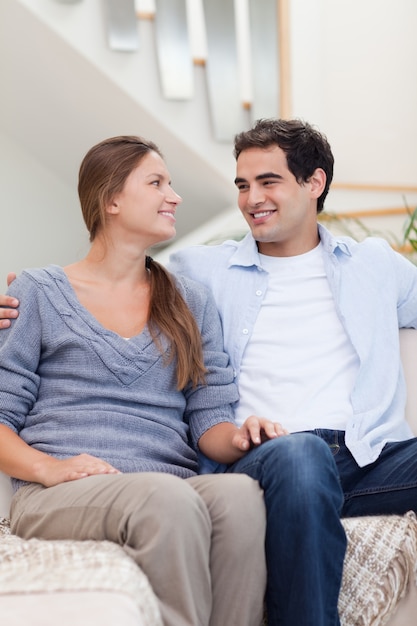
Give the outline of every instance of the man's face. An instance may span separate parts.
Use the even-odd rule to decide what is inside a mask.
[[[275,145],[265,149],[253,148],[241,152],[237,160],[237,172],[235,183],[239,191],[238,205],[251,230],[254,237],[258,243],[259,252],[272,256],[293,256],[309,251],[318,244],[317,213],[317,199],[321,193],[325,182],[325,173],[318,168],[308,182],[299,184],[288,168],[285,154],[282,149]]]

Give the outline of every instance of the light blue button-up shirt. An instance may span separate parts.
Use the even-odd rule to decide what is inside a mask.
[[[348,237],[335,237],[323,226],[319,225],[319,234],[324,250],[325,269],[335,302],[338,315],[359,359],[359,370],[351,396],[353,416],[347,425],[345,436],[346,443],[359,465],[364,466],[376,460],[386,442],[408,439],[413,436],[404,416],[406,397],[406,388],[400,358],[398,328],[417,328],[417,267],[392,249],[384,239],[369,238],[359,243]],[[204,283],[212,290],[222,319],[225,347],[229,355],[238,382],[243,353],[249,340],[268,285],[268,274],[261,266],[257,246],[253,236],[249,233],[241,242],[228,241],[218,246],[195,246],[175,253],[171,258],[170,269],[175,272],[185,274]],[[319,415],[316,428],[321,428]]]

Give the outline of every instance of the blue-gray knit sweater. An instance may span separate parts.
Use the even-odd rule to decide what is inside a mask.
[[[62,268],[50,266],[43,269],[26,270],[11,286],[8,292],[21,300],[20,315],[10,328],[0,332],[0,423],[7,425],[31,446],[60,459],[85,452],[105,460],[123,472],[159,471],[186,477],[196,474],[198,441],[203,433],[218,422],[234,422],[230,404],[237,400],[237,392],[227,355],[223,351],[223,342],[220,324],[214,301],[204,286],[185,278],[178,278],[179,288],[195,317],[202,334],[205,363],[208,370],[206,385],[178,391],[176,387],[175,360],[167,366],[147,329],[129,341],[106,329],[80,304]],[[15,490],[21,485],[21,481],[13,480]]]

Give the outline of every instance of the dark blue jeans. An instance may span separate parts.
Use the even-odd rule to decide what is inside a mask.
[[[339,431],[318,430],[305,433],[297,433],[269,441],[254,449],[226,471],[243,472],[258,480],[263,488],[267,512],[266,550],[268,572],[268,580],[266,598],[269,626],[336,626],[340,624],[337,608],[346,544],[346,538],[340,517],[387,514],[402,514],[409,510],[417,510],[417,439],[386,445],[378,460],[369,466],[360,468],[344,444],[344,433]]]

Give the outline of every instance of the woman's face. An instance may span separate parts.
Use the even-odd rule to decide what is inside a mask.
[[[163,160],[157,153],[151,151],[143,158],[139,164],[130,174],[126,180],[123,190],[116,196],[108,209],[108,213],[115,216],[113,223],[128,236],[145,238],[146,247],[168,240],[175,236],[175,212],[182,199],[171,187],[169,173]]]

